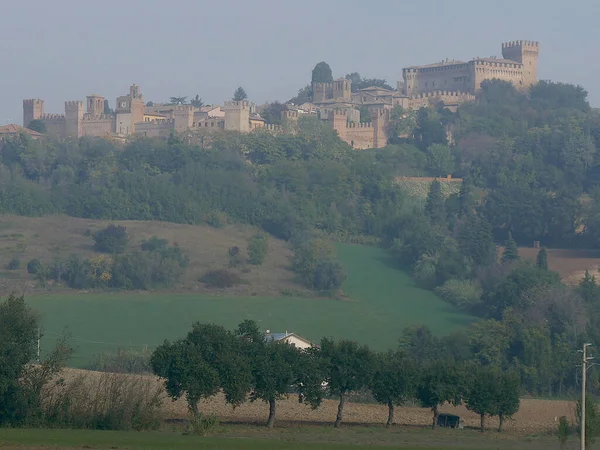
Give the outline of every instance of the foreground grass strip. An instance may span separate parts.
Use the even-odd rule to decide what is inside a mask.
[[[64,448],[123,449],[166,450],[175,449],[230,450],[296,450],[307,449],[360,450],[373,448],[373,445],[366,445],[321,443],[288,442],[264,439],[253,439],[217,437],[206,437],[184,436],[178,433],[166,432],[126,432],[83,430],[51,430],[29,429],[1,429],[0,434],[0,446],[18,448],[25,446],[29,449],[33,447],[58,449]],[[417,447],[399,447],[394,446],[382,448],[396,448],[406,450],[417,450]],[[433,447],[419,446],[418,449],[436,450],[441,447]],[[443,447],[444,450],[460,450],[456,448]]]

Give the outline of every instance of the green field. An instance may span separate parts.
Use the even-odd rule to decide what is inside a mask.
[[[53,449],[57,450],[71,448],[165,450],[169,449],[236,450],[298,450],[305,449],[358,450],[372,448],[390,448],[408,450],[426,449],[465,450],[510,450],[526,448],[530,450],[545,450],[559,446],[555,436],[526,436],[503,433],[481,433],[475,430],[432,429],[416,427],[393,427],[389,429],[371,426],[347,426],[337,430],[330,426],[302,426],[280,427],[270,430],[261,427],[245,425],[225,425],[218,428],[212,437],[184,436],[179,429],[150,432],[100,431],[86,430],[0,429],[0,447],[11,449]],[[564,450],[574,450],[580,443],[572,438]]]
[[[458,313],[431,292],[417,288],[409,276],[394,267],[387,253],[379,248],[353,245],[339,245],[338,257],[347,269],[348,277],[343,289],[348,296],[348,300],[291,298],[231,297],[187,294],[125,293],[101,293],[34,296],[28,298],[29,305],[41,312],[45,333],[42,344],[47,349],[66,326],[73,337],[76,349],[72,364],[75,368],[83,366],[96,354],[118,348],[134,348],[153,347],[165,340],[183,336],[194,321],[213,322],[232,328],[245,319],[255,319],[262,328],[277,332],[290,331],[316,341],[324,336],[353,339],[379,350],[394,347],[403,327],[421,323],[427,325],[437,334],[444,334],[469,322],[471,318]]]

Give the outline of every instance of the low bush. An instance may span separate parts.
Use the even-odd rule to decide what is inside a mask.
[[[190,419],[183,432],[184,435],[192,435],[205,436],[213,433],[220,424],[219,418],[215,415],[205,415],[201,413],[196,417],[193,417]]]
[[[226,269],[218,269],[214,270],[211,270],[205,273],[199,280],[204,283],[209,287],[214,288],[227,288],[232,287],[236,285],[244,283],[244,280],[239,276],[233,272]]]
[[[481,293],[481,288],[474,282],[470,280],[465,280],[451,279],[446,281],[443,285],[437,288],[436,291],[440,297],[449,303],[461,309],[468,310],[480,303]]]
[[[15,256],[8,262],[7,267],[8,270],[17,270],[20,268],[21,262],[19,257]]]
[[[168,246],[168,240],[159,238],[156,236],[154,236],[148,240],[144,240],[141,244],[141,251],[158,251],[166,249]]]
[[[36,275],[42,273],[43,269],[41,261],[38,259],[31,259],[27,264],[27,270],[29,274]]]
[[[262,265],[265,259],[266,255],[268,251],[268,237],[262,233],[258,233],[248,240],[248,262],[253,265]]]
[[[228,224],[229,220],[228,215],[222,212],[217,211],[208,213],[205,217],[205,222],[209,225],[215,228],[221,228]]]
[[[114,353],[102,353],[95,356],[90,364],[87,368],[92,371],[116,373],[135,374],[151,374],[152,370],[150,365],[151,351],[144,349],[139,351],[135,350],[119,349]]]
[[[69,381],[51,385],[45,393],[45,399],[43,403],[43,415],[46,426],[53,427],[110,430],[151,430],[158,429],[162,418],[161,408],[164,397],[164,390],[156,385],[153,379],[141,376],[111,373],[102,373],[98,376],[90,375],[77,377]]]
[[[95,243],[93,248],[97,251],[114,254],[119,254],[124,252],[127,246],[128,239],[126,227],[112,224],[92,234]]]
[[[333,291],[338,290],[346,279],[347,276],[344,267],[339,262],[331,260],[321,260],[314,269],[312,286],[315,290],[322,291]]]
[[[230,268],[234,268],[239,266],[242,265],[243,261],[242,254],[240,248],[237,246],[233,246],[228,249],[228,253],[229,265]]]

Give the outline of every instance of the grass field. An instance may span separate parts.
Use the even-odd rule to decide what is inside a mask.
[[[226,425],[217,431],[216,436],[206,437],[184,436],[177,430],[153,432],[123,432],[74,430],[0,429],[0,446],[4,449],[55,449],[78,448],[111,449],[119,448],[153,450],[181,449],[232,450],[297,450],[305,449],[358,450],[376,447],[415,450],[419,449],[472,450],[510,450],[514,449],[545,450],[559,446],[555,436],[519,436],[491,432],[483,435],[475,430],[454,430],[394,427],[388,430],[382,427],[347,427],[337,430],[329,426],[309,426],[282,428],[267,430],[262,427],[238,425]],[[573,437],[564,450],[577,450],[579,442]]]
[[[137,348],[157,346],[165,339],[172,339],[184,335],[194,321],[213,322],[232,328],[245,319],[255,319],[264,330],[295,332],[317,342],[323,336],[354,339],[380,350],[394,347],[403,327],[420,323],[428,325],[436,334],[445,334],[468,323],[470,318],[456,312],[431,292],[417,288],[410,277],[393,266],[386,252],[378,248],[352,245],[339,245],[338,256],[347,269],[348,279],[343,288],[348,297],[344,300],[315,298],[271,297],[241,297],[221,295],[156,293],[91,293],[32,296],[27,299],[30,305],[41,312],[46,333],[41,345],[47,349],[66,326],[71,333],[77,350],[71,364],[81,368],[96,354],[121,347]]]

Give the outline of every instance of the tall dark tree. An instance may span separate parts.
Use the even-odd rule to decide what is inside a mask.
[[[244,89],[244,88],[240,86],[240,87],[237,88],[233,94],[233,101],[236,102],[240,102],[248,99],[248,95]]]
[[[187,100],[187,96],[182,96],[184,97],[171,97],[170,100],[170,104],[178,105],[182,105],[186,104]]]
[[[537,267],[544,270],[548,270],[548,260],[547,251],[545,247],[542,247],[539,251],[537,255],[536,262]]]
[[[505,244],[501,259],[503,263],[507,262],[511,262],[518,261],[520,258],[518,251],[518,247],[516,241],[512,237],[512,235],[509,231],[509,236]]]
[[[332,71],[330,67],[326,62],[322,61],[322,62],[317,63],[312,72],[311,83],[326,83],[333,82],[333,78]]]
[[[197,108],[200,108],[205,105],[204,104],[202,98],[201,99],[197,93],[196,95],[190,102],[191,105]]]
[[[297,105],[301,105],[304,103],[312,101],[313,93],[311,85],[308,85],[303,88],[299,89],[297,95],[289,100],[287,103]]]
[[[104,100],[104,114],[106,115],[110,115],[114,114],[114,111],[110,107],[109,102],[108,100]]]
[[[11,295],[5,300],[0,303],[0,425],[18,424],[26,417],[26,396],[23,391],[22,379],[26,369],[26,365],[34,360],[38,335],[39,318],[26,304],[24,298]]]
[[[353,341],[343,340],[336,342],[325,337],[321,342],[321,348],[320,353],[326,362],[327,366],[327,385],[329,392],[339,398],[338,409],[334,427],[339,428],[343,419],[343,413],[344,407],[348,393],[358,391],[369,386],[371,382],[374,371],[374,354],[365,346],[361,346]]]
[[[414,396],[418,382],[418,371],[414,361],[406,357],[405,353],[397,351],[390,351],[378,355],[377,360],[377,369],[373,378],[371,387],[371,391],[375,399],[380,403],[388,406],[388,419],[386,425],[389,428],[393,423],[395,406],[399,406]]]
[[[27,126],[27,128],[33,131],[35,131],[42,134],[47,132],[47,128],[46,124],[43,120],[39,119],[33,119]]]
[[[267,104],[260,114],[267,123],[276,124],[282,124],[282,113],[288,109],[287,105],[281,103],[277,101]]]
[[[464,178],[461,184],[459,194],[458,196],[459,200],[459,215],[463,216],[472,211],[473,207],[473,190],[471,182],[468,178]]]
[[[464,256],[469,258],[477,265],[486,265],[491,262],[496,249],[493,238],[491,227],[483,217],[474,213],[470,213],[457,225],[457,239],[460,251]]]
[[[436,179],[431,183],[425,205],[425,212],[431,223],[439,226],[445,222],[446,216],[445,203],[440,182]]]

